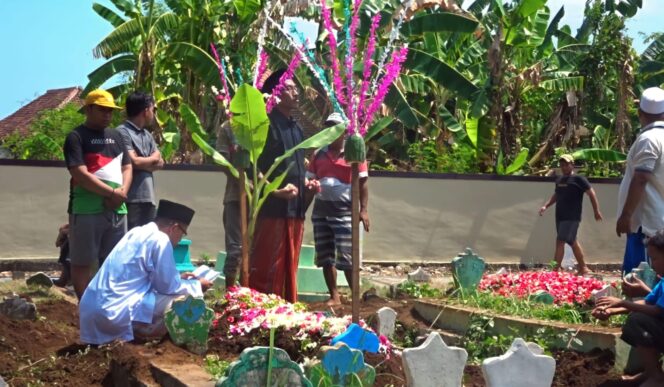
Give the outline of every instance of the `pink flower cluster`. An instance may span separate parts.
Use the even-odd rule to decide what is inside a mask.
[[[216,48],[213,43],[210,43],[211,50],[215,59],[217,63],[222,89],[220,95],[217,96],[217,100],[223,103],[226,114],[229,118],[231,117],[230,106],[231,98],[230,93],[226,79],[225,69]]]
[[[245,335],[255,329],[263,329],[282,328],[295,331],[293,340],[304,340],[313,334],[319,334],[323,337],[330,339],[345,331],[352,321],[351,316],[335,317],[330,317],[320,312],[308,312],[304,304],[298,303],[292,304],[273,294],[267,295],[246,287],[233,287],[226,293],[223,313],[216,313],[213,322],[213,327],[217,327],[220,319],[225,318],[229,325],[228,337]],[[392,345],[386,337],[380,335],[381,351],[387,353],[391,351]],[[363,320],[360,320],[360,326],[366,329],[370,329]]]
[[[606,284],[598,279],[578,276],[571,273],[560,271],[529,271],[522,272],[499,274],[488,274],[483,277],[479,285],[480,290],[489,291],[502,296],[509,297],[526,298],[537,291],[544,290],[552,295],[556,304],[569,303],[585,304],[590,298],[593,291],[602,289]]]
[[[257,71],[256,82],[255,87],[260,90],[262,88],[264,75],[267,69],[268,61],[269,61],[269,57],[266,51],[262,50],[259,55],[257,67]]]

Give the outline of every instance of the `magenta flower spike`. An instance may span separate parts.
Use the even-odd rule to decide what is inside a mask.
[[[321,4],[322,10],[322,15],[324,26],[328,34],[328,41],[331,67],[332,67],[334,91],[337,99],[342,107],[346,107],[346,100],[344,94],[344,89],[343,80],[341,75],[339,61],[337,55],[337,43],[335,35],[335,31],[332,25],[332,16],[329,8],[327,8],[325,0],[322,0]]]
[[[380,107],[389,90],[390,87],[394,81],[399,75],[402,65],[406,58],[408,50],[406,46],[400,49],[395,51],[389,63],[385,68],[386,75],[382,78],[374,99],[368,109],[362,125],[361,125],[363,133],[366,133],[367,128],[373,117]]]
[[[357,132],[358,122],[357,114],[359,101],[354,97],[353,76],[354,59],[357,54],[357,38],[356,34],[360,21],[359,14],[359,10],[361,6],[361,0],[360,0],[354,5],[353,14],[350,23],[350,27],[348,31],[349,37],[346,42],[350,42],[346,59],[346,78],[347,88],[346,92],[347,96],[347,116],[349,120],[348,131],[349,135]],[[353,4],[352,0],[349,2],[352,6]]]
[[[367,91],[369,87],[371,72],[373,64],[373,57],[376,45],[376,32],[380,22],[381,18],[380,14],[376,13],[372,18],[370,32],[366,50],[364,57],[364,63],[363,76],[360,94],[360,99],[358,105],[358,122],[364,122],[366,115],[366,108],[365,104]],[[361,126],[360,131],[361,131],[365,128]]]
[[[293,78],[295,71],[299,65],[301,60],[299,51],[296,51],[287,69],[281,77],[280,76],[279,82],[273,91],[266,104],[266,109],[269,114],[277,103],[278,98],[285,88],[285,83],[289,80]]]
[[[229,118],[233,115],[230,111],[230,103],[231,101],[229,89],[226,81],[226,77],[223,65],[216,49],[213,43],[210,43],[211,50],[217,64],[221,82],[222,88],[221,95],[222,93],[222,99],[218,98],[216,99],[225,101],[224,107],[227,117]]]
[[[255,87],[260,90],[263,85],[263,77],[265,73],[269,59],[268,55],[266,51],[261,51],[258,59],[257,70],[256,82]]]

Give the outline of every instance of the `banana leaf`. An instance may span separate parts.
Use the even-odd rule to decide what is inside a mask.
[[[233,115],[231,121],[232,130],[238,142],[243,148],[249,152],[251,162],[256,163],[263,151],[267,138],[269,126],[269,119],[266,110],[265,102],[261,93],[254,87],[245,83],[239,87],[230,104],[230,109]]]
[[[118,27],[126,21],[124,19],[112,10],[98,3],[94,3],[92,7],[95,12],[104,19],[110,23],[114,27]]]
[[[575,159],[582,160],[592,161],[613,162],[621,162],[626,160],[626,154],[613,150],[607,149],[587,148],[589,149],[584,149],[578,150],[572,153],[572,155]]]
[[[529,152],[529,148],[522,148],[516,157],[510,165],[505,168],[505,174],[510,175],[518,171],[526,164]]]
[[[192,139],[206,155],[210,156],[216,164],[220,165],[229,169],[229,170],[234,177],[238,178],[239,176],[238,170],[234,168],[233,165],[196,133],[192,133]]]
[[[424,14],[416,16],[402,26],[401,33],[407,36],[417,36],[422,35],[426,32],[462,32],[471,33],[475,31],[479,23],[476,19],[462,15],[446,12],[440,12],[438,13]]]
[[[116,57],[108,61],[89,74],[88,77],[89,81],[82,93],[82,95],[86,95],[90,91],[98,88],[115,75],[122,72],[129,71],[133,71],[136,69],[137,61],[135,55],[131,54]]]
[[[452,91],[464,98],[469,98],[479,89],[474,84],[450,65],[427,53],[416,49],[410,49],[408,53],[408,57],[405,63],[405,67],[425,75],[431,78],[443,87]]]
[[[197,134],[201,137],[205,139],[207,138],[207,134],[204,129],[198,117],[191,107],[185,103],[181,103],[179,107],[179,112],[189,132],[193,134]]]

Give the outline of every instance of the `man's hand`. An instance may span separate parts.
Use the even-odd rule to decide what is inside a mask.
[[[203,292],[207,291],[209,289],[213,286],[213,283],[208,280],[204,278],[199,278]]]
[[[622,299],[615,297],[601,297],[596,303],[597,307],[607,309],[620,307],[623,301]]]
[[[592,310],[591,315],[597,319],[600,320],[604,321],[608,319],[612,314],[609,309],[602,307],[597,307]]]
[[[184,272],[180,274],[181,279],[187,280],[192,279],[196,279],[197,277],[191,272]]]
[[[366,232],[369,232],[370,226],[370,221],[369,217],[368,212],[367,210],[361,210],[359,216],[360,214],[360,220],[362,223]]]
[[[315,179],[305,179],[305,187],[306,187],[308,191],[316,193],[320,192],[321,189],[319,180]]]
[[[284,188],[278,189],[272,192],[272,196],[273,195],[278,198],[286,200],[290,200],[296,198],[298,194],[298,188],[292,184],[288,183]]]
[[[603,216],[599,210],[597,211],[595,211],[594,214],[595,220],[598,221],[598,222],[603,220]]]
[[[635,276],[629,274],[629,277],[623,278],[621,286],[623,294],[628,297],[645,297],[651,290],[642,280]]]
[[[547,208],[546,206],[542,206],[539,210],[539,216],[543,216],[544,212],[548,209]]]
[[[616,225],[616,232],[619,237],[620,237],[622,233],[627,234],[631,232],[631,215],[626,214],[623,212],[618,219]]]
[[[127,199],[127,195],[122,188],[115,188],[111,196],[104,199],[104,203],[105,207],[109,209],[114,210],[121,206]]]

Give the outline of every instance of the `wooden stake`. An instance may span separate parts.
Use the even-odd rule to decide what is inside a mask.
[[[250,248],[249,244],[247,228],[247,209],[246,178],[244,168],[238,168],[240,184],[240,220],[242,244],[242,266],[240,283],[244,287],[249,287],[249,252]]]
[[[359,323],[360,283],[360,242],[359,238],[360,226],[359,207],[360,209],[359,195],[360,191],[359,182],[359,163],[354,162],[352,165],[352,221],[352,323]]]

